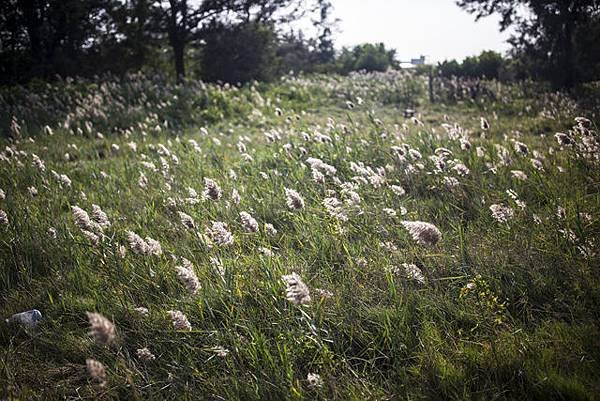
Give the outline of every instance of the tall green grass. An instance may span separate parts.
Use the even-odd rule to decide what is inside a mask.
[[[0,226],[0,317],[37,307],[45,317],[34,331],[0,323],[0,396],[9,399],[61,398],[262,400],[529,399],[595,400],[600,390],[598,336],[600,199],[598,162],[569,147],[560,148],[553,134],[570,130],[578,114],[591,115],[560,95],[523,96],[516,90],[494,101],[428,104],[424,90],[416,90],[419,122],[404,118],[401,111],[407,90],[425,84],[410,76],[374,75],[344,78],[323,76],[288,78],[279,83],[240,88],[207,87],[198,83],[184,87],[152,87],[148,78],[125,108],[111,102],[129,92],[132,82],[111,83],[100,106],[88,102],[78,115],[74,99],[53,98],[56,88],[41,89],[47,104],[60,103],[50,117],[24,113],[17,118],[23,130],[2,143],[4,160],[0,160],[0,187],[7,194],[0,204],[9,222]],[[92,203],[101,206],[112,223],[95,247],[75,224],[71,206],[91,211]],[[86,312],[99,312],[115,324],[118,338],[112,346],[99,345],[90,337]],[[434,223],[442,233],[442,240],[431,248],[418,245],[400,223],[403,219]],[[324,197],[348,198],[346,182],[356,183],[360,210],[349,208],[347,222],[331,216],[323,204]],[[311,303],[297,306],[287,300],[282,276],[296,271],[310,288]],[[164,254],[158,256],[136,256],[127,245],[127,230],[159,240]],[[191,296],[175,274],[176,256],[189,259],[203,288]],[[203,234],[212,221],[226,222],[236,241],[229,247],[210,246]],[[215,179],[224,192],[220,201],[187,202],[190,187],[202,194],[204,177]],[[335,179],[327,175],[324,183],[315,182],[306,158],[315,157],[336,168]],[[85,367],[87,357],[100,361],[108,373],[104,388],[92,381]],[[182,310],[192,324],[192,331],[174,331],[167,310]],[[505,224],[494,220],[488,206],[499,203],[512,207],[515,216]],[[426,278],[425,285],[395,272],[404,263],[416,264]],[[305,200],[305,208],[294,211],[287,207],[284,188],[296,189]],[[247,233],[239,218],[240,211],[249,212],[260,224],[260,232]],[[441,172],[431,158],[441,146],[452,152]],[[422,159],[401,159],[393,145],[420,151]],[[455,125],[472,146],[465,148],[441,124]],[[197,228],[190,230],[179,221],[178,210],[192,216]],[[137,357],[136,350],[147,347],[157,358],[147,363]],[[363,183],[351,161],[372,169]],[[451,167],[460,160],[471,172],[463,178]],[[529,155],[515,153],[514,139],[529,145]],[[307,374],[318,373],[324,384],[311,388]],[[60,184],[50,170],[69,176],[72,185]],[[496,145],[505,146],[510,163],[502,164]],[[32,152],[45,162],[45,172],[32,165]],[[505,192],[511,188],[526,205],[523,209]],[[383,186],[369,184],[369,174],[385,178]],[[528,180],[515,180],[510,170],[522,170]],[[482,135],[480,116],[490,121],[490,129]],[[542,158],[543,171],[533,168],[532,157]],[[242,197],[238,205],[229,197],[235,187]],[[401,185],[407,193],[398,197],[390,185]],[[278,234],[269,236],[263,223],[273,224]],[[86,89],[73,88],[75,99],[85,97]],[[146,189],[139,186],[140,171],[148,178]],[[450,189],[445,177],[454,177],[460,184]],[[148,317],[134,311],[140,305],[149,309]],[[46,123],[52,126],[52,137],[40,130]],[[215,346],[230,351],[224,358],[215,352]],[[241,140],[252,162],[237,149]],[[271,258],[260,251],[261,246],[275,252]],[[566,210],[565,218],[556,216],[559,206]],[[397,216],[392,218],[383,208],[395,209]],[[128,248],[124,258],[119,256],[120,245]],[[51,226],[58,232],[54,239],[47,232]],[[32,197],[27,188],[34,186],[39,193]],[[140,162],[154,162],[156,172]],[[95,121],[94,110],[107,114]],[[332,141],[317,141],[318,132]],[[281,138],[270,142],[264,134]],[[486,152],[478,158],[477,146]]]

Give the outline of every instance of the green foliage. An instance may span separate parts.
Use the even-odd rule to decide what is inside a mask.
[[[207,28],[205,35],[205,44],[202,48],[200,66],[200,75],[208,82],[246,83],[253,80],[269,81],[275,78],[274,74],[276,70],[276,38],[272,28],[268,25],[252,23],[246,23],[232,26],[214,25]]]
[[[373,44],[368,43],[366,44],[358,45],[351,49],[344,48],[337,61],[338,67],[340,72],[346,74],[352,71],[359,71],[363,70],[368,72],[379,71],[384,71],[396,65],[395,56],[395,50],[390,50],[386,49],[383,43]]]
[[[455,60],[445,61],[438,64],[437,68],[440,75],[447,78],[454,77],[479,78],[498,79],[505,62],[501,54],[493,51],[483,51],[480,55],[476,56],[467,57],[460,63]]]
[[[519,67],[513,72],[522,77],[531,77],[538,80],[549,80],[555,87],[572,89],[576,84],[599,79],[600,52],[593,45],[600,37],[600,4],[594,0],[458,0],[458,5],[480,18],[496,14],[501,15],[500,24],[501,29],[514,28],[514,32],[509,41],[513,46],[512,55],[518,62],[512,67]]]

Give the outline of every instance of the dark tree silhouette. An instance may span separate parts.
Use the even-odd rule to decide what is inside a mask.
[[[204,0],[195,6],[186,0],[157,0],[156,13],[158,24],[162,31],[166,33],[173,52],[175,71],[178,82],[182,81],[186,74],[185,65],[185,50],[187,45],[194,41],[202,39],[203,27],[206,23],[215,20],[229,19],[234,20],[262,22],[274,19],[275,14],[285,8],[289,8],[292,10],[284,13],[279,17],[279,21],[289,21],[298,15],[300,0]]]
[[[596,0],[458,0],[457,4],[469,12],[475,14],[477,19],[496,14],[501,16],[500,26],[502,30],[512,27],[516,28],[516,34],[509,40],[515,46],[515,53],[535,60],[534,64],[540,69],[545,69],[547,78],[551,79],[557,86],[570,88],[582,79],[582,70],[590,67],[579,63],[587,57],[581,57],[593,50],[578,46],[578,38],[588,36],[588,33],[594,33],[597,37],[600,23],[600,3]],[[599,62],[598,57],[593,57],[592,64]]]

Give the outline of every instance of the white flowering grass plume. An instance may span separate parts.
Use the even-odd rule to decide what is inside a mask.
[[[407,230],[415,242],[416,242],[420,245],[427,246],[432,246],[439,242],[442,238],[442,234],[438,228],[434,225],[430,223],[419,221],[402,221],[401,223],[403,227]]]
[[[181,222],[183,226],[189,229],[194,229],[195,227],[195,223],[193,218],[189,215],[183,212],[179,211],[178,214]]]
[[[296,191],[292,189],[286,188],[285,187],[286,202],[289,208],[293,210],[299,210],[303,208],[304,208],[304,200],[300,194]]]
[[[96,341],[98,343],[102,345],[110,345],[115,341],[116,337],[116,329],[113,323],[108,319],[102,315],[98,313],[91,312],[87,312],[87,316],[89,321],[90,327],[90,334]]]
[[[513,218],[514,214],[513,209],[508,206],[500,204],[493,204],[489,207],[492,216],[497,222],[502,223],[506,223]]]
[[[172,321],[173,328],[178,331],[191,331],[192,327],[191,324],[187,318],[187,316],[178,310],[171,310],[167,312],[170,317]]]
[[[182,257],[182,264],[175,267],[178,279],[184,284],[190,294],[197,295],[201,287],[200,283],[194,271],[194,267],[192,263],[188,260]]]
[[[328,213],[333,217],[345,223],[348,219],[348,216],[344,207],[343,203],[335,197],[328,197],[323,200],[323,204]]]
[[[149,315],[149,311],[148,308],[139,306],[141,307],[138,307],[134,308],[134,311],[142,316],[147,316]]]
[[[290,302],[297,306],[307,304],[311,302],[310,291],[307,285],[303,282],[301,278],[297,273],[294,272],[289,275],[282,276],[282,280],[286,283],[286,299]]]
[[[406,192],[404,188],[402,186],[398,185],[390,185],[391,191],[398,196],[402,196],[406,194]]]
[[[323,385],[323,381],[320,375],[315,373],[308,373],[307,378],[307,383],[309,388],[321,388]]]
[[[228,356],[230,352],[231,351],[221,346],[216,346],[211,349],[211,351],[221,358],[224,358]]]
[[[490,125],[487,119],[483,117],[480,117],[480,126],[482,130],[486,131],[490,129]]]
[[[159,257],[162,253],[162,247],[158,241],[146,236],[145,240],[143,239],[133,231],[127,231],[127,241],[131,249],[135,254],[145,256],[154,255]]]
[[[87,231],[97,233],[102,233],[103,229],[101,225],[97,222],[92,220],[87,212],[83,209],[77,206],[72,206],[72,212],[75,219],[76,225],[83,231]]]
[[[233,188],[232,190],[231,197],[232,202],[238,206],[241,201],[241,197],[237,189]]]
[[[107,378],[106,371],[104,365],[100,362],[89,357],[86,361],[86,368],[89,375],[93,382],[100,387],[105,387],[107,382]]]
[[[265,223],[264,227],[267,234],[271,236],[273,236],[277,235],[277,229],[270,223]]]
[[[98,226],[102,228],[103,229],[110,227],[111,223],[107,215],[98,205],[94,204],[92,204],[92,218],[94,222],[98,224]]]
[[[259,229],[259,225],[257,221],[248,213],[244,211],[240,212],[240,217],[242,224],[242,225],[247,232],[257,232]]]
[[[156,356],[146,347],[142,348],[140,348],[136,350],[136,354],[139,359],[145,362],[151,362],[155,360]]]
[[[425,284],[426,280],[421,269],[419,268],[414,264],[403,263],[402,266],[406,275],[409,279],[413,279],[421,284]]]
[[[146,237],[145,242],[146,240],[147,248],[147,254],[152,255],[158,256],[162,254],[162,248],[159,242],[149,237]]]
[[[0,224],[4,225],[8,225],[9,223],[8,215],[7,214],[4,210],[0,209]]]
[[[227,223],[221,222],[212,222],[211,226],[206,228],[206,234],[216,245],[221,246],[226,246],[234,244],[234,238],[233,234],[229,231]]]
[[[204,182],[205,186],[202,194],[205,199],[210,199],[214,201],[219,200],[222,196],[222,191],[218,184],[214,180],[205,177]]]

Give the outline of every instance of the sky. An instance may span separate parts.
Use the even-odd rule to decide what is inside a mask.
[[[409,61],[422,55],[428,56],[428,61],[436,62],[454,58],[461,60],[467,56],[474,55],[489,49],[504,53],[510,46],[505,43],[510,33],[499,33],[499,18],[495,16],[485,18],[475,22],[475,17],[457,6],[454,0],[331,0],[334,8],[332,16],[340,19],[338,30],[335,34],[336,47],[349,46],[367,42],[383,42],[387,47],[397,49],[397,58],[401,61]]]

